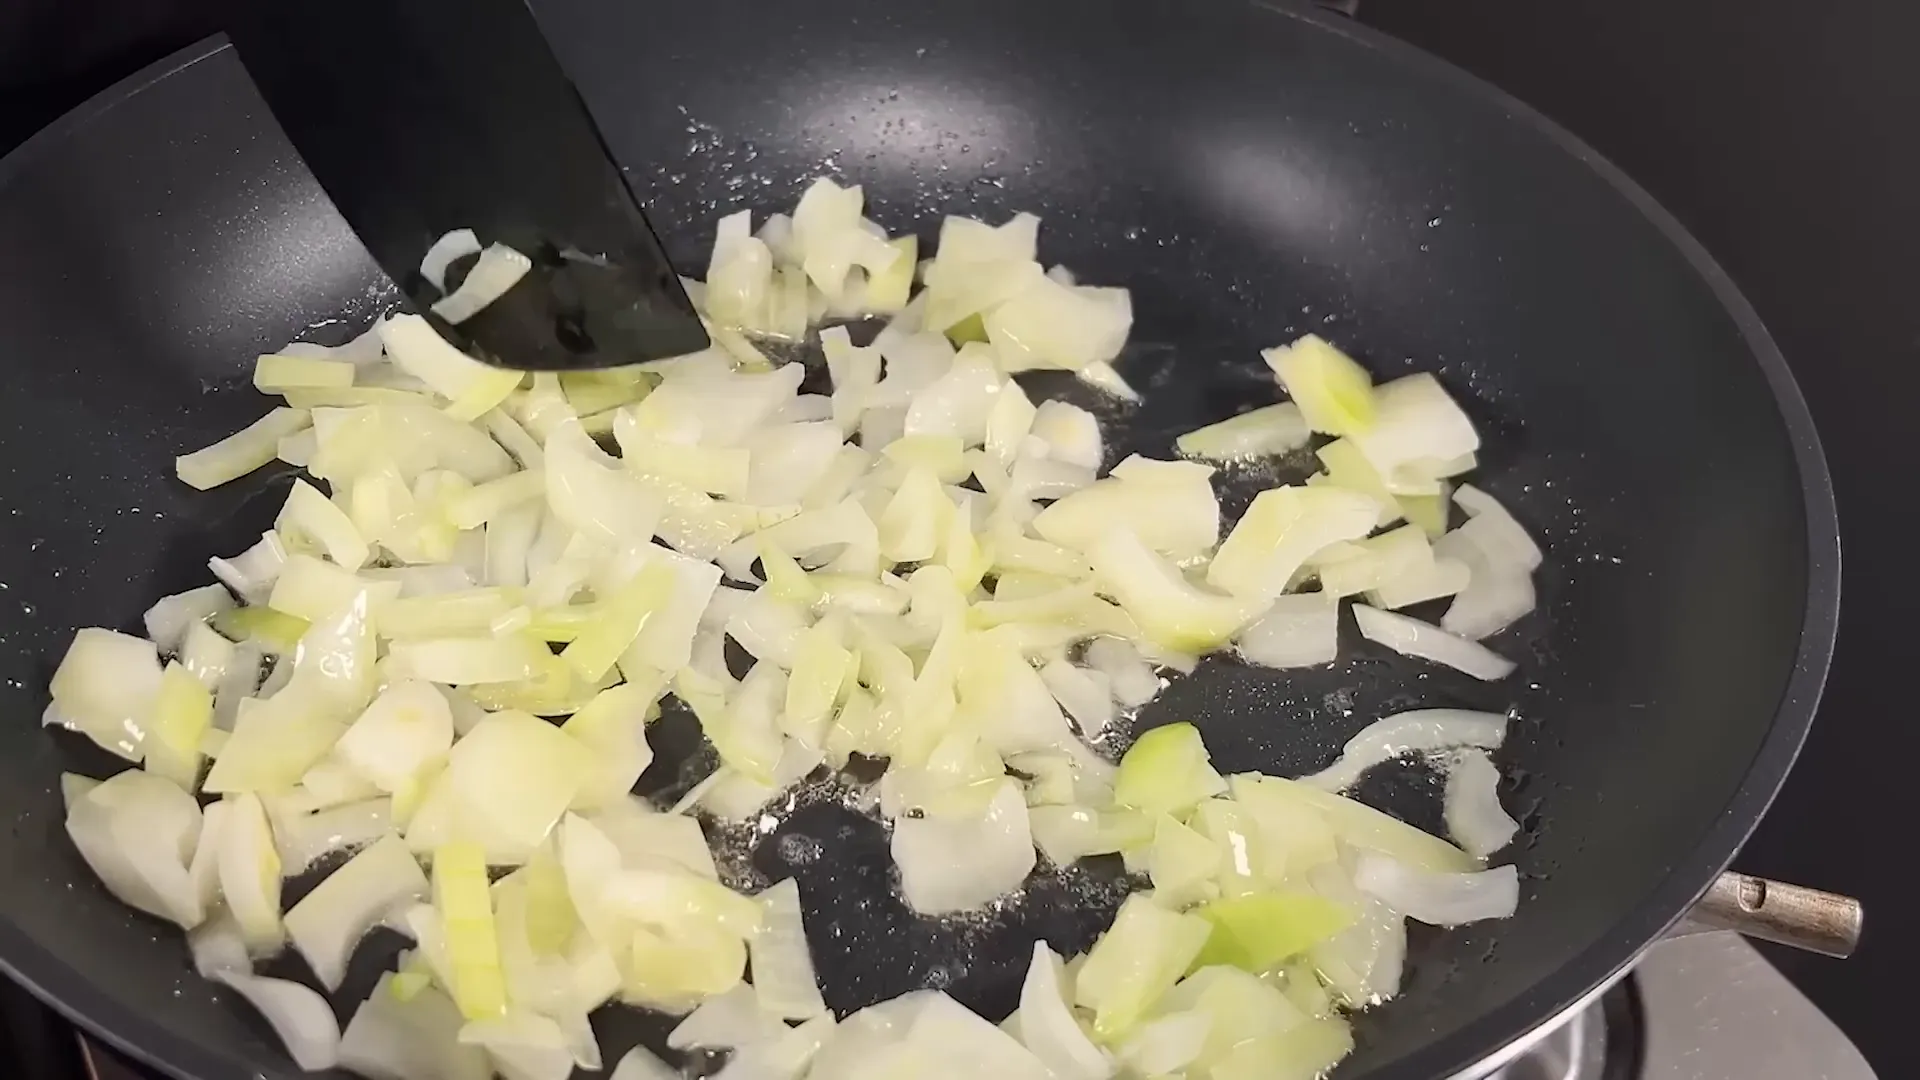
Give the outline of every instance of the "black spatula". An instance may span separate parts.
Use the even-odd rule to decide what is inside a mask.
[[[229,6],[230,36],[278,122],[364,245],[424,315],[443,293],[417,269],[432,243],[450,230],[471,228],[481,244],[502,243],[532,259],[534,268],[480,313],[454,326],[429,314],[443,335],[476,357],[509,367],[547,370],[604,367],[681,355],[708,347],[707,336],[632,191],[608,152],[588,111],[522,0],[237,0]]]

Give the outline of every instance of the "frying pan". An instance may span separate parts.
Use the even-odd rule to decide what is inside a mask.
[[[1167,452],[1172,434],[1270,397],[1254,350],[1312,329],[1352,348],[1381,376],[1433,369],[1462,400],[1488,440],[1479,477],[1546,543],[1540,610],[1490,643],[1522,664],[1515,678],[1485,685],[1347,641],[1334,667],[1282,675],[1213,660],[1153,703],[1141,722],[1197,721],[1222,768],[1295,774],[1320,767],[1365,722],[1416,703],[1514,710],[1504,797],[1526,828],[1509,855],[1524,876],[1516,918],[1414,938],[1404,994],[1358,1020],[1359,1047],[1339,1076],[1419,1080],[1470,1073],[1605,984],[1681,916],[1727,864],[1778,788],[1810,724],[1830,654],[1838,597],[1837,521],[1819,444],[1785,365],[1749,306],[1684,230],[1611,166],[1520,104],[1426,56],[1326,15],[1234,0],[1109,0],[631,4],[545,0],[537,9],[682,266],[699,266],[710,220],[731,209],[782,207],[822,171],[864,183],[875,219],[929,236],[941,213],[1042,215],[1047,258],[1134,292],[1137,328],[1121,369],[1148,393],[1142,408],[1112,416],[1113,452]],[[52,664],[75,626],[132,622],[154,596],[203,582],[205,556],[237,549],[269,521],[284,478],[194,494],[170,479],[171,456],[240,426],[263,408],[241,378],[252,355],[301,333],[345,335],[395,297],[278,133],[231,54],[217,41],[172,58],[85,106],[0,163],[0,503],[0,698],[13,722],[0,731],[0,965],[113,1044],[174,1075],[212,1080],[296,1075],[261,1023],[191,975],[177,933],[124,909],[95,884],[62,833],[57,773],[110,767],[35,726]],[[1095,878],[1042,878],[998,916],[956,923],[915,920],[892,893],[880,827],[827,804],[797,811],[751,855],[761,873],[798,876],[828,1001],[840,1010],[930,984],[997,1018],[1013,1005],[1029,941],[1083,949],[1109,919],[1119,888]],[[1359,794],[1432,828],[1433,778],[1388,768]],[[595,1020],[609,1054],[664,1034],[663,1019],[609,1009]],[[393,944],[373,942],[340,999],[350,1009]]]

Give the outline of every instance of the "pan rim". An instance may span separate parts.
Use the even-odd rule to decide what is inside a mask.
[[[1737,791],[1686,859],[1596,942],[1552,975],[1448,1035],[1378,1070],[1377,1076],[1415,1078],[1472,1076],[1611,982],[1686,913],[1746,841],[1785,781],[1814,719],[1832,657],[1839,610],[1840,550],[1833,484],[1810,411],[1782,353],[1732,279],[1685,227],[1612,162],[1531,106],[1438,57],[1370,28],[1278,0],[1245,0],[1254,9],[1314,25],[1482,99],[1594,171],[1677,250],[1727,313],[1767,380],[1794,453],[1807,527],[1807,591],[1797,654],[1773,720]],[[13,923],[0,923],[0,971],[92,1036],[147,1067],[188,1080],[252,1074],[252,1066],[233,1053],[185,1037],[101,992]],[[224,35],[213,35],[143,68],[66,113],[0,159],[1,188],[77,132],[150,87],[231,48]]]

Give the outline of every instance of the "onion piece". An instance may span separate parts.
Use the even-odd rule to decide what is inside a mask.
[[[1219,548],[1206,573],[1207,583],[1239,596],[1268,599],[1282,594],[1309,559],[1330,545],[1363,538],[1374,528],[1379,516],[1378,506],[1369,496],[1337,488],[1284,486],[1259,493]]]
[[[458,1041],[484,1048],[497,1073],[506,1080],[567,1080],[574,1070],[575,1062],[567,1034],[554,1019],[522,1010],[513,1010],[499,1016],[471,1020],[459,1030]]]
[[[1317,592],[1277,596],[1262,616],[1240,631],[1236,644],[1239,654],[1250,663],[1279,669],[1314,666],[1331,662],[1337,657],[1339,608],[1336,598]]]
[[[608,1080],[681,1080],[682,1074],[662,1061],[643,1046],[636,1045],[627,1052],[616,1065]]]
[[[235,606],[231,595],[223,585],[214,584],[163,598],[148,609],[142,619],[149,636],[159,650],[170,653],[180,649],[191,627],[203,624],[217,614]]]
[[[424,986],[403,997],[399,990],[401,976],[391,972],[381,975],[371,994],[356,1010],[342,1037],[339,1053],[339,1066],[374,1080],[490,1080],[493,1072],[483,1049],[456,1041],[464,1021],[451,1000],[437,989]]]
[[[454,736],[452,710],[445,695],[428,683],[403,679],[388,686],[347,729],[333,749],[340,759],[382,791],[394,793],[415,780],[428,765],[445,757],[452,745]]]
[[[423,256],[419,268],[423,277],[442,293],[446,292],[446,274],[452,263],[466,256],[479,254],[482,248],[473,229],[456,229],[444,233],[431,245]]]
[[[1175,1074],[1199,1057],[1205,1047],[1214,1020],[1209,1013],[1197,1009],[1170,1013],[1144,1023],[1119,1045],[1116,1056],[1123,1066],[1140,1075],[1153,1077]]]
[[[1300,778],[1300,783],[1337,793],[1357,783],[1368,769],[1403,756],[1462,747],[1490,750],[1502,746],[1509,718],[1502,714],[1452,709],[1422,709],[1393,714],[1371,723],[1346,742],[1337,760],[1321,772]]]
[[[1381,477],[1392,477],[1398,468],[1428,459],[1447,460],[1475,452],[1479,448],[1480,440],[1470,420],[1432,374],[1422,372],[1405,376],[1376,388],[1374,424],[1365,431],[1348,433],[1357,447]]]
[[[298,876],[330,853],[371,844],[394,829],[393,801],[382,797],[358,800],[304,814],[270,813],[284,877]]]
[[[311,1072],[330,1069],[338,1062],[341,1032],[331,1008],[320,994],[299,983],[232,971],[218,971],[212,978],[237,992],[265,1018],[285,1046],[297,1066]]]
[[[1088,666],[1106,675],[1117,703],[1126,708],[1137,708],[1156,697],[1163,685],[1160,678],[1132,644],[1122,638],[1100,637],[1088,643],[1085,656]]]
[[[493,367],[465,355],[446,340],[420,315],[394,314],[376,325],[386,353],[400,370],[420,380],[451,403],[445,413],[455,421],[474,421],[506,400],[522,381],[521,373]],[[475,296],[497,282],[484,280],[475,283]],[[437,313],[451,296],[434,305]],[[473,312],[457,313],[463,318]],[[500,265],[498,256],[492,262]]]
[[[432,304],[432,312],[453,325],[464,322],[504,294],[533,268],[529,258],[505,244],[493,243],[485,248],[458,287]]]
[[[665,689],[664,678],[657,678],[645,685],[629,682],[602,691],[561,725],[561,730],[587,746],[592,754],[592,776],[581,784],[571,804],[572,809],[588,811],[625,802],[625,798],[654,757],[646,738],[645,725],[652,706]]]
[[[188,943],[195,970],[202,978],[211,980],[226,972],[252,974],[252,961],[239,928],[229,912],[222,908],[212,911],[207,919],[188,933]]]
[[[1124,529],[1114,529],[1098,539],[1087,553],[1103,591],[1114,597],[1154,644],[1175,652],[1200,653],[1221,645],[1260,614],[1266,605],[1266,597],[1238,597],[1207,593],[1186,581],[1176,568],[1155,554],[1140,539]]]
[[[1501,806],[1498,791],[1500,773],[1485,750],[1468,750],[1460,753],[1449,769],[1445,790],[1444,818],[1449,835],[1468,853],[1478,858],[1485,858],[1508,845],[1519,830],[1519,826]]]
[[[407,827],[406,839],[415,852],[432,850],[453,842],[466,841],[480,845],[487,860],[498,866],[523,863],[546,838],[593,771],[589,749],[551,724],[523,712],[504,711],[491,714],[453,746],[446,769],[436,780]]]
[[[88,865],[117,900],[190,930],[206,916],[201,896],[190,875],[188,863],[202,825],[202,814],[194,799],[175,784],[139,770],[128,770],[108,779],[72,802],[66,818],[66,830]]]
[[[805,931],[798,884],[791,877],[770,887],[757,897],[762,910],[761,926],[748,943],[755,990],[762,1007],[784,1019],[805,1020],[828,1013],[819,989]]]
[[[190,792],[197,788],[202,761],[201,740],[211,726],[213,717],[213,697],[203,682],[178,663],[170,663],[163,672],[153,705],[151,725],[143,742],[145,766],[148,771],[165,778]]]
[[[425,900],[430,885],[404,843],[391,834],[368,847],[322,881],[285,915],[287,937],[308,963],[323,986],[330,991],[337,990],[346,972],[347,960],[362,937],[402,902]]]
[[[1286,454],[1308,444],[1310,431],[1298,405],[1289,402],[1257,408],[1181,435],[1176,441],[1176,448],[1182,455],[1212,460],[1230,461]]]
[[[1103,445],[1097,419],[1085,409],[1057,400],[1047,400],[1039,405],[1031,423],[1029,436],[1040,440],[1047,447],[1047,455],[1058,461],[1088,469],[1099,469],[1103,459]]]
[[[1285,890],[1218,899],[1196,908],[1195,913],[1213,925],[1213,933],[1196,963],[1200,967],[1225,963],[1257,975],[1272,971],[1285,961],[1345,930],[1357,920],[1351,908],[1309,891]]]
[[[238,924],[251,956],[266,956],[278,951],[286,936],[281,915],[282,864],[260,798],[251,792],[229,798],[219,831],[216,858],[221,893]]]
[[[1205,919],[1164,909],[1145,897],[1135,894],[1123,902],[1111,926],[1091,948],[1075,977],[1074,1004],[1094,1012],[1094,1032],[1102,1040],[1119,1039],[1134,1030],[1199,955],[1213,929]]]
[[[1109,1055],[1093,1043],[1074,1016],[1063,989],[1062,960],[1042,941],[1037,941],[1022,989],[1014,1034],[1059,1080],[1105,1080],[1115,1069]]]
[[[683,1050],[696,1048],[714,1050],[733,1050],[776,1039],[788,1030],[778,1014],[763,1007],[756,988],[743,983],[723,993],[710,997],[669,1032],[665,1043],[670,1049]]]
[[[1201,800],[1227,790],[1227,783],[1212,767],[1198,731],[1189,723],[1175,723],[1154,728],[1139,735],[1120,763],[1114,786],[1115,803],[1154,815],[1183,813]]]
[[[51,682],[52,708],[48,710],[47,720],[80,732],[104,749],[132,761],[140,761],[147,725],[163,676],[153,643],[105,629],[88,628],[77,631]]]
[[[1053,660],[1041,668],[1040,675],[1050,693],[1073,720],[1084,737],[1098,736],[1116,719],[1115,704],[1110,679],[1105,673],[1075,666],[1063,660]]]
[[[1101,536],[1119,527],[1130,530],[1156,552],[1182,559],[1212,548],[1219,540],[1219,506],[1208,479],[1208,471],[1196,466],[1192,472],[1166,474],[1159,471],[1120,473],[1060,499],[1036,515],[1031,526],[1042,538],[1068,548],[1084,550],[1092,547]]]
[[[1360,854],[1354,869],[1354,884],[1402,915],[1433,925],[1452,926],[1481,920],[1511,917],[1518,903],[1518,870],[1510,865],[1472,873],[1439,873],[1417,869],[1385,855],[1369,852]]]
[[[1308,333],[1289,345],[1263,351],[1262,356],[1298,407],[1311,430],[1337,436],[1352,435],[1369,430],[1375,423],[1376,406],[1371,378],[1358,363],[1317,335]]]
[[[1243,774],[1233,777],[1232,786],[1236,800],[1250,805],[1265,801],[1278,813],[1290,804],[1295,811],[1312,811],[1307,820],[1319,819],[1333,830],[1340,840],[1352,846],[1379,852],[1425,870],[1459,872],[1474,869],[1476,861],[1449,843],[1353,799],[1346,798],[1297,781],[1256,774]]]
[[[201,450],[176,458],[175,473],[182,481],[199,490],[210,489],[245,475],[275,460],[281,439],[308,428],[312,422],[308,410],[278,407],[240,431]]]
[[[901,888],[910,907],[924,915],[975,909],[1018,887],[1036,863],[1027,808],[1017,780],[1001,780],[981,817],[971,820],[938,817],[902,818],[895,822],[890,850],[901,874]]]
[[[1499,680],[1512,673],[1516,664],[1472,641],[1449,633],[1431,624],[1357,603],[1354,607],[1355,619],[1363,636],[1386,645],[1397,652],[1443,664],[1485,681]]]

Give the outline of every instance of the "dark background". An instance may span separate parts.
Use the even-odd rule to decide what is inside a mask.
[[[1920,957],[1920,941],[1895,882],[1912,844],[1920,734],[1911,714],[1914,574],[1920,387],[1920,156],[1920,67],[1911,60],[1920,35],[1920,6],[1883,0],[1358,0],[1359,19],[1429,49],[1501,86],[1562,123],[1638,179],[1715,254],[1759,310],[1794,368],[1816,416],[1837,484],[1844,539],[1845,587],[1838,653],[1816,730],[1787,789],[1737,865],[1742,869],[1857,895],[1867,901],[1871,925],[1861,956],[1844,962],[1774,951],[1769,955],[1855,1039],[1883,1078],[1920,1075],[1920,1037],[1903,1025],[1908,957]],[[65,109],[124,75],[217,28],[210,0],[0,0],[0,150],[11,146]],[[31,1011],[0,1008],[0,1073],[45,1037]]]

